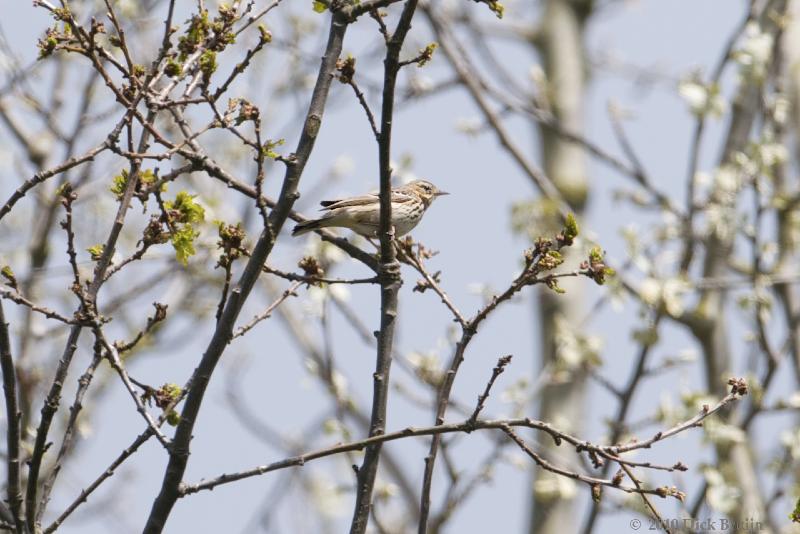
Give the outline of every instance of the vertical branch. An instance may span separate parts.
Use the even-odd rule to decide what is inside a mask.
[[[207,348],[191,379],[192,386],[187,396],[175,436],[159,494],[155,499],[144,530],[145,534],[155,534],[161,532],[180,493],[180,486],[188,461],[192,434],[204,395],[214,369],[233,335],[233,328],[243,305],[250,293],[275,243],[275,238],[289,214],[297,195],[297,185],[313,148],[320,128],[327,98],[335,70],[335,65],[340,55],[347,26],[346,18],[340,10],[332,14],[328,40],[302,131],[294,157],[288,162],[280,196],[256,244],[239,281],[233,289]]]
[[[687,178],[687,188],[685,201],[687,208],[685,225],[687,233],[686,243],[681,260],[681,272],[687,272],[692,262],[694,254],[694,219],[697,211],[696,206],[697,174],[701,149],[706,122],[704,114],[699,114],[696,119],[695,128],[693,132],[689,157],[689,164]],[[755,2],[751,2],[751,6],[741,24],[731,35],[710,79],[709,85],[718,84],[726,66],[732,58],[734,47],[747,25],[756,17]]]
[[[384,78],[379,145],[380,185],[380,215],[379,228],[380,250],[381,312],[380,328],[373,387],[373,400],[369,435],[373,436],[385,433],[386,415],[393,342],[399,290],[401,284],[399,264],[396,259],[393,243],[394,229],[391,224],[391,140],[396,82],[400,67],[400,53],[417,6],[417,0],[407,0],[394,33],[387,42],[387,49],[384,61]],[[372,496],[382,445],[377,443],[367,447],[362,465],[358,471],[355,507],[350,530],[351,534],[361,534],[365,533],[370,513]]]
[[[8,426],[6,439],[7,443],[7,497],[11,513],[18,533],[22,531],[24,525],[21,516],[21,505],[22,497],[20,487],[20,471],[19,467],[20,461],[20,415],[17,400],[16,373],[11,352],[8,325],[5,320],[2,302],[0,300],[0,366],[2,370],[7,422]]]
[[[781,307],[781,311],[787,324],[790,357],[795,375],[795,381],[800,384],[800,306],[797,288],[789,284],[778,284],[775,288]],[[778,256],[775,272],[780,273],[793,273],[798,271],[797,259],[794,253],[795,241],[793,226],[793,215],[797,206],[797,200],[778,210],[775,239],[778,244]],[[786,92],[790,99],[790,107],[793,111],[788,124],[795,133],[800,129],[800,97],[800,71],[791,68],[786,76]],[[800,65],[800,21],[792,16],[785,32],[784,55],[786,65]],[[776,195],[791,198],[797,182],[787,178],[793,174],[780,171],[776,175]],[[800,161],[800,142],[795,134],[791,149],[794,162]]]
[[[728,295],[724,289],[712,288],[702,292],[695,314],[701,319],[693,328],[692,332],[702,349],[708,391],[716,394],[720,393],[719,375],[732,367],[727,312]],[[749,443],[745,441],[728,446],[717,444],[718,469],[726,475],[728,483],[735,487],[741,488],[742,494],[734,516],[738,521],[751,517],[767,517],[763,494],[760,492],[756,461],[751,452]],[[745,149],[750,138],[753,125],[757,123],[761,109],[764,86],[743,79],[732,106],[731,119],[719,162],[720,167],[731,164],[737,153]],[[705,278],[718,278],[726,274],[733,251],[733,238],[712,233],[705,242],[705,255],[702,273]],[[759,16],[759,23],[763,32],[771,34],[774,40],[774,47],[778,46],[783,28],[778,22],[787,12],[787,0],[768,0]],[[778,48],[773,48],[772,57],[777,57]],[[714,199],[722,203],[724,199]]]
[[[537,44],[549,85],[548,92],[551,96],[551,105],[557,123],[569,131],[580,134],[584,129],[584,106],[586,87],[586,60],[584,46],[584,33],[586,20],[591,14],[591,3],[572,0],[547,0],[540,25],[543,34]],[[540,124],[539,133],[545,171],[571,209],[581,215],[589,195],[586,154],[578,144],[563,138],[552,128]],[[557,318],[562,317],[572,320],[585,312],[585,296],[581,288],[571,288],[567,294],[557,295],[551,292],[541,292],[538,301],[538,316],[541,334],[540,346],[542,368],[560,360],[562,356],[557,335]],[[539,397],[538,418],[547,421],[560,417],[575,424],[569,431],[579,431],[584,414],[587,389],[587,376],[584,370],[575,369],[564,382],[545,385]],[[539,494],[533,486],[529,532],[545,534],[577,530],[576,500],[566,495],[556,497]],[[542,451],[545,456],[552,453],[556,446],[554,442],[546,442]],[[535,476],[538,481],[554,475],[539,470]]]

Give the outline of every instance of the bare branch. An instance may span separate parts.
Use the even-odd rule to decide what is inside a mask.
[[[11,351],[8,324],[5,319],[2,303],[0,300],[0,368],[2,372],[7,424],[8,425],[6,440],[7,450],[6,454],[7,474],[7,486],[6,491],[9,508],[18,532],[22,531],[24,524],[22,517],[22,496],[20,482],[20,414],[18,405],[16,372]]]

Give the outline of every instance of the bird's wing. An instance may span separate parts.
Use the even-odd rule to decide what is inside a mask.
[[[321,201],[322,210],[333,210],[339,208],[358,206],[366,206],[379,203],[379,198],[377,193],[370,193],[370,194],[342,199]],[[401,203],[413,200],[412,196],[405,192],[393,190],[391,201],[394,203]]]
[[[379,200],[377,195],[368,194],[360,196],[352,197],[341,199],[320,201],[320,204],[324,210],[331,210],[339,208],[354,206],[365,206],[373,203],[377,203]]]

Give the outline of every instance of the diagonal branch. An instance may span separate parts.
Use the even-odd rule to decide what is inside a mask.
[[[347,24],[340,12],[332,14],[328,40],[304,124],[304,128],[299,140],[294,159],[288,164],[279,198],[256,244],[239,281],[233,289],[207,348],[192,377],[192,386],[187,396],[173,442],[169,460],[160,491],[154,502],[144,529],[145,534],[155,534],[161,532],[179,495],[180,486],[188,462],[190,443],[194,427],[210,378],[231,338],[236,320],[261,271],[261,267],[271,252],[277,236],[290,213],[293,204],[298,195],[297,188],[302,173],[313,149],[320,127],[337,60],[341,52]]]

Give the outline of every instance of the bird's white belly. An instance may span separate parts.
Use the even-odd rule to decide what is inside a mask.
[[[361,212],[356,214],[344,212],[340,212],[336,217],[337,221],[337,225],[345,226],[362,235],[374,237],[377,237],[379,226],[379,215],[377,211],[372,210],[367,213]],[[395,231],[395,237],[399,237],[408,233],[419,223],[425,210],[414,210],[411,214],[406,206],[401,206],[393,208],[392,217],[392,225]]]
[[[393,217],[393,224],[395,231],[395,237],[399,237],[404,235],[411,231],[418,224],[422,217],[407,218],[409,217],[402,218],[401,220],[397,220],[397,218]]]

